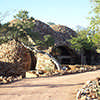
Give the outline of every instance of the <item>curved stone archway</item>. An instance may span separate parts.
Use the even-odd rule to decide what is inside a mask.
[[[37,59],[33,52],[30,51],[31,59],[31,65],[30,70],[36,70],[36,67]]]
[[[73,55],[75,55],[73,51],[73,50],[66,46],[58,46],[54,48],[53,47],[51,54],[57,59],[60,64],[75,64],[76,63],[75,60],[75,56]]]

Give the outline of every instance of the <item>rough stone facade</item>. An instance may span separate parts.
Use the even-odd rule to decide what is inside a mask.
[[[35,23],[34,30],[32,31],[37,32],[39,32],[41,36],[41,37],[45,35],[49,35],[48,34],[52,36],[54,38],[55,42],[55,44],[56,46],[61,45],[68,45],[69,43],[67,40],[71,38],[71,36],[76,36],[76,32],[70,28],[67,27],[62,25],[50,25],[50,26],[38,20],[34,20],[34,25]]]
[[[26,49],[20,44],[14,40],[10,41],[7,43],[3,43],[5,44],[0,45],[0,75],[7,76],[12,75],[16,75],[14,74],[19,75],[25,73],[25,71],[31,70],[30,69],[31,63],[31,59],[30,52]]]
[[[49,56],[44,54],[38,53],[37,56],[37,60],[36,69],[42,70],[46,71],[44,70],[49,71],[53,71],[55,69],[55,65],[51,60]]]

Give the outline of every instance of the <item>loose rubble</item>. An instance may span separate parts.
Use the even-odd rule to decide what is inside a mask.
[[[88,65],[61,65],[63,66],[62,69],[63,74],[67,74],[65,73],[69,74],[80,73],[90,71],[94,71],[98,69],[98,66],[96,66],[90,65],[92,66]]]
[[[100,100],[100,76],[99,78],[95,78],[97,79],[91,81],[87,81],[85,85],[84,85],[82,89],[78,89],[80,90],[78,91],[76,96],[76,100]]]
[[[41,70],[43,69],[38,70],[38,74],[36,70],[32,70],[26,71],[22,69],[24,68],[16,68],[16,66],[12,66],[14,67],[12,69],[9,65],[6,69],[3,69],[4,72],[0,72],[0,81],[1,85],[3,83],[15,82],[13,81],[21,80],[23,77],[23,75],[25,75],[24,77],[26,78],[31,78],[46,77],[57,76],[71,74],[79,73],[91,71],[96,71],[94,70],[98,69],[98,66],[81,65],[62,65],[62,69],[60,71],[56,70],[54,70],[50,69],[50,68],[46,70]],[[4,68],[3,66],[2,68]]]
[[[13,76],[13,75],[8,77],[6,76],[0,76],[0,84],[5,84],[17,81],[22,79],[24,77],[22,75],[18,76],[19,75]]]
[[[97,67],[99,66],[95,66],[83,65],[62,65],[62,69],[60,71],[56,70],[51,70],[53,69],[48,68],[48,70],[44,69],[46,70],[42,69],[38,70],[39,73],[37,75],[36,70],[34,71],[30,70],[32,71],[28,71],[26,77],[29,78],[37,77],[46,76],[56,76],[63,75],[72,74],[86,72],[90,71],[94,71],[98,69]]]

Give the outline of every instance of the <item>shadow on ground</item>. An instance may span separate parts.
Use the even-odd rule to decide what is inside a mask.
[[[11,88],[24,87],[42,87],[55,88],[59,87],[72,86],[80,85],[84,85],[84,83],[79,83],[77,84],[55,84],[57,85],[53,84],[46,84],[40,85],[42,84],[32,85],[28,84],[24,85],[14,86],[4,86],[6,85],[0,86],[0,88]]]

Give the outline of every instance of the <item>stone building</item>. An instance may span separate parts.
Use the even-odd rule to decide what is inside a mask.
[[[51,35],[54,40],[55,40],[54,46],[52,49],[52,47],[48,49],[42,49],[47,52],[56,58],[60,64],[80,64],[80,62],[79,55],[71,48],[70,47],[71,44],[67,41],[72,38],[71,37],[71,36],[75,37],[77,33],[71,29],[65,26],[61,25],[50,25],[50,26],[38,20],[34,20],[34,25],[35,23],[34,30],[32,31],[40,33],[41,37],[45,35]],[[39,54],[37,54],[37,62],[36,67],[37,67],[41,68],[40,67],[44,69],[44,66],[48,67],[52,66],[53,67],[56,65],[52,64],[52,63],[47,55]]]
[[[16,42],[15,40],[12,40],[7,43],[0,45],[0,67],[2,71],[1,70],[0,74],[2,74],[2,72],[7,72],[8,76],[11,73],[21,74],[22,72],[24,73],[25,71],[39,69],[46,70],[47,68],[51,68],[52,70],[56,68],[55,64],[52,62],[49,56],[39,53],[38,52],[35,56],[34,53],[30,51],[25,48],[21,44]],[[67,40],[71,38],[71,36],[75,36],[76,34],[76,32],[69,28],[65,26],[61,25],[54,25],[50,26],[38,20],[34,20],[34,24],[35,24],[33,31],[36,32],[37,32],[41,35],[41,39],[44,35],[51,35],[52,37],[55,41],[54,45],[55,45],[53,49],[53,47],[49,47],[49,49],[41,49],[44,51],[50,54],[56,58],[60,64],[75,64],[80,63],[80,60],[78,55],[74,50],[70,48],[70,44],[71,45]],[[13,22],[16,20],[12,21]],[[13,70],[8,70],[11,69]]]

